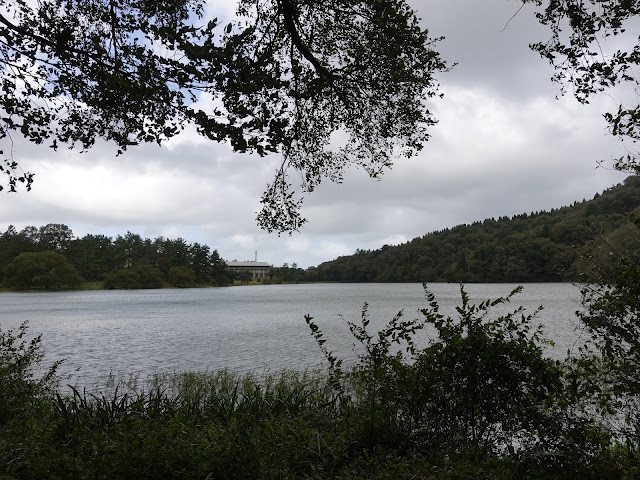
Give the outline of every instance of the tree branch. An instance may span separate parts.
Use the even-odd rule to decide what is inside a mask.
[[[106,68],[111,69],[120,73],[124,73],[119,70],[113,65],[108,64],[103,61],[103,59],[96,55],[69,45],[62,45],[34,33],[23,27],[15,25],[10,22],[0,13],[0,23],[4,24],[11,30],[21,35],[34,39],[41,45],[47,46],[57,51],[64,51],[84,56],[90,58],[98,64]]]
[[[523,8],[524,8],[525,4],[524,2],[520,7],[515,13],[507,22],[501,31],[504,32],[508,27],[510,23],[519,13]]]
[[[278,4],[283,15],[286,27],[297,50],[301,53],[303,57],[311,63],[320,77],[325,79],[347,107],[349,107],[350,103],[346,96],[337,86],[335,82],[335,78],[332,72],[323,65],[319,61],[308,48],[302,39],[295,24],[296,13],[290,0],[278,0]]]

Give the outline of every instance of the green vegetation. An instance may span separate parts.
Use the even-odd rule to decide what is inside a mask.
[[[303,281],[371,282],[547,282],[574,280],[584,271],[584,251],[610,246],[622,252],[640,251],[640,240],[629,222],[629,215],[640,207],[640,176],[630,176],[622,184],[595,195],[594,199],[546,212],[517,215],[511,218],[488,219],[431,233],[397,246],[385,246],[376,250],[358,250],[354,255],[341,257],[305,271]]]
[[[191,287],[195,286],[195,280],[196,278],[194,270],[188,267],[182,266],[172,267],[169,271],[168,276],[168,280],[171,285],[175,287],[184,288]]]
[[[304,270],[295,264],[272,268],[269,278],[258,283],[336,282],[545,282],[574,280],[592,271],[588,253],[610,248],[623,252],[640,251],[640,239],[628,216],[640,207],[640,176],[630,176],[622,184],[595,195],[593,199],[546,212],[517,215],[511,218],[488,219],[431,233],[398,246],[386,246],[374,251],[358,250],[354,255],[342,257]],[[11,225],[0,237],[0,280],[4,271],[4,287],[17,289],[46,288],[38,286],[26,287],[11,283],[4,270],[19,254],[49,251],[63,255],[93,289],[99,281],[108,289],[159,288],[168,285],[178,287],[239,284],[253,282],[250,273],[230,273],[217,251],[199,243],[189,244],[183,239],[144,238],[130,232],[114,239],[103,235],[89,235],[76,239],[66,225],[50,224],[39,228],[29,226],[18,232]]]
[[[67,260],[63,255],[49,251],[44,252],[22,253],[15,257],[12,261],[4,270],[4,285],[10,288],[18,290],[58,290],[78,288],[82,284],[82,279],[77,271]]]
[[[3,332],[0,328],[0,431],[9,423],[16,421],[24,421],[38,402],[46,397],[50,399],[54,393],[57,382],[56,372],[60,363],[55,363],[50,367],[37,379],[35,371],[43,371],[41,363],[44,357],[39,351],[41,338],[37,337],[29,341],[25,339],[27,332],[27,324],[22,324],[17,331],[11,330]]]
[[[619,86],[638,85],[637,67],[640,62],[637,52],[640,46],[634,28],[639,12],[637,2],[608,0],[570,0],[562,1],[522,0],[545,8],[535,13],[537,20],[549,30],[550,36],[542,42],[531,44],[530,48],[540,54],[554,69],[553,81],[561,84],[561,93],[570,92],[580,103],[589,103],[589,99],[601,93],[607,93]],[[637,120],[640,115],[640,106],[635,98],[622,96],[617,107],[603,115],[608,124],[610,133],[622,140],[630,140],[627,144],[627,155],[615,160],[615,168],[624,171],[640,173],[640,156],[635,144],[640,137],[640,125]],[[608,40],[618,37],[615,45],[604,46]]]
[[[141,264],[129,269],[120,269],[113,273],[105,275],[104,287],[108,289],[142,289],[162,288],[164,284],[163,274],[158,267],[150,265]]]
[[[582,359],[573,363],[574,376],[582,381],[576,383],[585,395],[593,397],[595,405],[604,406],[615,405],[615,409],[607,417],[610,429],[617,431],[632,441],[630,447],[638,453],[640,444],[640,250],[617,250],[609,244],[596,246],[585,260],[590,272],[589,281],[582,286],[582,302],[586,310],[578,313],[579,319],[589,333],[592,341],[583,349],[586,356],[597,355],[598,363],[597,368]],[[640,217],[635,215],[633,225],[625,232],[628,237],[640,238]],[[599,378],[591,374],[594,370],[606,373]]]
[[[49,224],[38,228],[29,225],[19,232],[11,225],[0,236],[0,282],[5,288],[19,290],[82,288],[96,289],[100,285],[108,289],[161,288],[168,285],[177,286],[222,286],[232,284],[235,278],[217,252],[208,246],[197,243],[189,244],[183,239],[166,239],[161,237],[151,240],[129,232],[125,235],[113,238],[102,235],[86,235],[81,238],[75,238],[70,228],[62,224]]]
[[[300,269],[296,263],[292,263],[290,267],[288,263],[284,263],[283,267],[275,267],[271,269],[269,278],[272,283],[296,283],[306,281],[315,281],[308,276],[311,269],[306,270]]]
[[[630,383],[622,385],[611,371],[608,357],[585,350],[561,363],[543,357],[544,333],[535,323],[537,312],[527,313],[520,308],[508,309],[519,289],[504,297],[471,305],[463,287],[456,317],[441,315],[436,298],[425,288],[427,304],[417,319],[406,319],[401,312],[378,332],[370,332],[366,304],[359,322],[347,322],[360,353],[358,362],[348,369],[329,350],[320,327],[309,315],[305,318],[329,365],[325,372],[284,372],[260,378],[226,372],[177,374],[151,377],[144,385],[119,382],[97,393],[75,390],[66,395],[54,391],[55,365],[39,379],[34,372],[42,371],[39,338],[24,342],[25,330],[0,332],[0,386],[3,391],[0,421],[0,479],[70,478],[85,479],[133,478],[316,479],[451,479],[456,478],[521,479],[636,479],[640,442],[640,391]],[[429,325],[437,333],[423,349],[415,347],[414,334]],[[605,337],[625,346],[625,334],[610,330]],[[605,297],[587,294],[587,303]],[[611,318],[620,315],[610,308],[606,309]]]
[[[338,260],[308,273],[317,280],[364,281],[464,280],[479,281],[549,281],[584,272],[589,278],[582,291],[586,311],[578,316],[592,338],[565,362],[546,360],[542,349],[546,342],[532,315],[518,308],[500,314],[516,293],[472,306],[463,288],[456,318],[440,314],[436,298],[426,290],[427,305],[419,319],[405,320],[401,312],[380,332],[370,333],[366,304],[360,322],[348,322],[361,354],[356,365],[348,369],[328,349],[320,327],[307,315],[306,320],[328,363],[328,371],[315,374],[285,373],[264,379],[227,373],[187,374],[156,378],[140,389],[121,386],[94,394],[76,391],[64,396],[55,390],[57,364],[43,370],[38,338],[25,340],[26,326],[0,333],[0,479],[202,478],[207,479],[382,479],[525,478],[546,479],[631,479],[640,476],[640,274],[636,225],[626,223],[627,215],[639,206],[637,176],[593,200],[555,211],[487,221],[432,234],[405,244]],[[287,144],[284,166],[263,198],[266,210],[258,217],[267,228],[294,229],[302,224],[296,200],[287,194],[286,167],[292,162],[307,175],[309,191],[326,175],[340,181],[343,166],[355,161],[375,177],[384,165],[395,134],[411,154],[426,138],[421,125],[433,122],[421,99],[435,93],[432,73],[445,68],[404,2],[365,2],[363,11],[311,2],[296,12],[287,0],[259,11],[239,33],[230,25],[215,58],[202,58],[202,45],[212,46],[215,21],[202,28],[185,26],[185,20],[200,14],[201,3],[179,1],[168,8],[140,8],[134,3],[80,2],[61,17],[19,1],[5,27],[4,61],[37,73],[41,83],[16,82],[21,71],[6,68],[2,107],[20,120],[4,119],[0,138],[17,129],[37,144],[47,137],[91,146],[97,136],[110,138],[123,148],[131,142],[161,141],[177,132],[188,119],[210,138],[229,139],[236,150],[270,151]],[[184,250],[184,241],[142,241],[139,236],[73,238],[67,227],[54,224],[17,233],[10,229],[0,236],[0,263],[5,284],[17,288],[56,288],[74,283],[72,265],[91,282],[107,277],[128,286],[157,280],[222,282],[216,257],[205,247]],[[623,35],[624,23],[638,15],[631,1],[551,2],[538,19],[553,30],[550,42],[532,46],[555,65],[558,80],[572,84],[579,101],[622,82],[633,81],[639,55],[622,51],[601,60],[599,36]],[[225,98],[230,121],[218,123],[186,106],[184,93],[195,95],[203,83]],[[638,139],[638,107],[604,115],[615,135]],[[320,169],[317,162],[325,141],[337,127],[351,133],[349,157],[340,152]],[[365,52],[365,66],[339,65],[343,78],[330,72],[335,40],[343,37],[347,50]],[[145,48],[130,48],[138,31],[192,61],[179,63]],[[279,90],[301,102],[302,117],[285,110],[282,116],[268,114],[281,109]],[[31,185],[33,175],[15,176],[16,163],[4,158],[11,190],[18,181]],[[428,325],[438,334],[421,350],[413,342],[414,334]],[[619,168],[638,172],[638,159],[631,154],[618,162]],[[113,37],[85,36],[85,25],[95,25]],[[283,267],[276,279],[299,274],[296,268]],[[291,71],[302,84],[289,93]],[[239,77],[253,81],[245,91],[239,87]],[[353,98],[349,83],[366,93]],[[379,114],[383,103],[400,110]],[[272,34],[268,52],[258,48]],[[335,114],[325,129],[327,108]],[[362,164],[368,156],[381,164]],[[25,84],[29,95],[13,87]],[[311,53],[302,36],[315,46]],[[256,105],[267,114],[255,115]]]

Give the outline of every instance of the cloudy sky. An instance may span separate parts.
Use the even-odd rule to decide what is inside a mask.
[[[78,237],[88,233],[114,235],[131,231],[150,238],[162,236],[209,244],[228,260],[258,259],[280,267],[285,262],[307,267],[362,249],[375,249],[385,244],[397,244],[432,231],[487,218],[550,209],[585,199],[625,179],[621,173],[597,166],[600,159],[606,161],[626,153],[625,147],[609,135],[601,115],[620,100],[617,93],[596,99],[588,106],[579,105],[571,96],[555,99],[560,89],[549,81],[552,71],[546,62],[528,49],[528,43],[547,39],[549,35],[534,19],[532,6],[527,6],[504,28],[521,4],[513,0],[415,0],[411,3],[433,36],[445,36],[438,49],[446,60],[457,65],[439,78],[445,96],[429,105],[440,123],[431,129],[432,137],[418,157],[400,161],[378,181],[371,181],[363,171],[349,171],[342,185],[322,184],[304,203],[303,214],[309,221],[298,234],[280,236],[260,231],[255,221],[260,196],[272,178],[279,159],[234,154],[227,145],[209,142],[188,131],[163,146],[139,146],[116,158],[113,145],[98,145],[86,154],[63,150],[55,152],[16,139],[14,156],[24,168],[37,174],[32,193],[0,194],[0,231],[12,224],[20,229],[27,225],[66,223]],[[232,10],[230,1],[226,6],[226,15]]]

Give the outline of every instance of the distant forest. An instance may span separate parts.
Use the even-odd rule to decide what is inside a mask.
[[[227,285],[233,282],[233,275],[226,270],[226,265],[216,250],[199,243],[187,243],[183,238],[171,239],[159,237],[152,240],[130,232],[114,237],[89,234],[77,239],[70,228],[63,224],[49,224],[41,227],[28,226],[18,232],[12,225],[0,235],[0,280],[5,287],[21,290],[44,289],[77,288],[82,282],[103,282],[104,288],[159,288],[167,285],[179,287],[202,285]]]
[[[571,281],[587,274],[597,255],[617,254],[629,257],[640,252],[640,238],[630,219],[640,211],[640,176],[632,176],[619,185],[610,188],[590,200],[552,210],[486,220],[433,232],[396,246],[385,245],[376,250],[357,250],[354,255],[341,257],[304,270],[294,264],[273,268],[269,277],[262,283],[303,282],[542,282]],[[12,225],[0,235],[0,281],[4,287],[20,290],[70,288],[78,288],[82,282],[103,282],[95,288],[159,288],[163,286],[230,285],[236,280],[250,281],[226,270],[226,265],[216,250],[198,243],[189,244],[184,239],[148,238],[129,232],[123,236],[87,235],[76,239],[70,228],[62,224],[49,224],[38,228],[30,225],[18,232]]]
[[[631,215],[638,213],[640,206],[640,176],[631,176],[622,183],[595,195],[593,199],[549,211],[525,213],[511,217],[491,218],[430,233],[397,246],[385,245],[376,250],[358,250],[354,255],[341,257],[305,271],[303,276],[298,273],[299,280],[338,282],[551,282],[575,280],[580,274],[589,273],[589,261],[600,252],[622,254],[640,251],[640,239],[630,220]]]

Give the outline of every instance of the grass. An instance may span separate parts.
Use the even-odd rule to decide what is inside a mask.
[[[338,403],[324,373],[284,371],[264,378],[221,371],[154,376],[143,384],[115,381],[102,392],[92,393],[75,390],[70,395],[50,394],[36,395],[0,427],[0,479],[120,479],[124,478],[157,479],[299,479],[417,479],[610,478],[623,478],[621,462],[609,460],[607,469],[576,471],[573,466],[564,470],[552,465],[534,464],[517,455],[497,456],[462,453],[439,454],[422,448],[419,438],[401,448],[368,442],[366,425],[370,420],[361,404]]]
[[[57,395],[29,405],[28,415],[19,415],[7,424],[0,445],[0,472],[7,478],[40,478],[45,471],[48,478],[295,478],[311,475],[314,470],[328,468],[340,453],[334,450],[343,431],[340,419],[322,387],[322,381],[313,375],[287,372],[261,380],[224,372],[201,374],[192,373],[151,378],[146,389],[135,389],[119,384],[105,392],[94,394],[76,391],[65,397]]]

